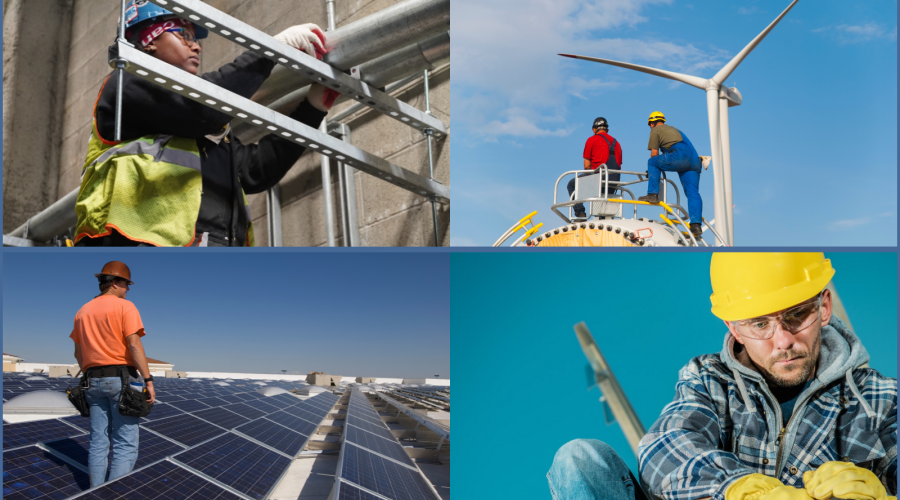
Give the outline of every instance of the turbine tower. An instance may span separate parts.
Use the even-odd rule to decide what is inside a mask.
[[[597,62],[633,70],[682,82],[700,89],[706,91],[711,146],[713,160],[715,225],[724,236],[729,246],[734,246],[732,189],[728,113],[728,107],[741,104],[742,99],[740,93],[734,88],[728,89],[723,83],[743,60],[766,36],[794,6],[800,0],[793,0],[789,6],[768,26],[728,63],[709,79],[606,59],[568,54],[559,54],[561,56]]]

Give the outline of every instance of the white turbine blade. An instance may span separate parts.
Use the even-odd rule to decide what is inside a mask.
[[[705,90],[707,80],[702,78],[638,65],[634,64],[605,59],[569,54],[557,54],[566,57],[591,61],[616,66],[641,72],[674,80]]]
[[[794,0],[768,27],[755,38],[739,53],[714,76],[710,79],[721,85],[730,75],[743,60],[767,35],[793,7],[799,0]]]

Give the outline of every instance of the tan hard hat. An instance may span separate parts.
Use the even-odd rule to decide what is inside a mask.
[[[130,279],[131,275],[128,266],[121,262],[117,261],[110,261],[104,265],[100,273],[94,275],[99,278],[99,277],[105,275],[114,276],[126,280],[130,286],[135,284]]]

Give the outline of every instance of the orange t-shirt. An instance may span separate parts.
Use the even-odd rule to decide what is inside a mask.
[[[80,344],[83,364],[82,369],[98,366],[115,365],[125,365],[136,366],[127,346],[126,337],[132,334],[145,335],[139,312],[132,302],[110,295],[104,295],[95,298],[83,306],[75,316],[73,330],[70,336],[76,344]]]

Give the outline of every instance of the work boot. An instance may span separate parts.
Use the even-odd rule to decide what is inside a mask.
[[[690,223],[690,230],[693,236],[698,240],[702,238],[702,228],[700,223]]]
[[[582,211],[575,211],[574,214],[574,219],[587,219],[585,210],[580,210]]]
[[[650,193],[645,196],[640,197],[639,196],[638,201],[642,201],[657,204],[655,203],[659,203],[658,193]]]

